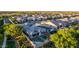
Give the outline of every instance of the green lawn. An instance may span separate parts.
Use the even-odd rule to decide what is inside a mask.
[[[3,39],[3,34],[0,34],[0,49],[2,47]]]
[[[16,48],[15,43],[14,41],[8,40],[7,41],[6,48]]]

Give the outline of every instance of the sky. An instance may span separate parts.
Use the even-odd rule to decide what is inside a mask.
[[[78,5],[79,7],[79,3],[78,0],[1,0],[0,3],[0,11],[6,11],[4,10],[9,11],[15,11],[13,10],[18,11],[20,10],[21,11],[31,11],[29,10],[36,11],[78,11],[79,10]]]

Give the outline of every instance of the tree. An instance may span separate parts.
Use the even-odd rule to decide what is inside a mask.
[[[4,25],[3,24],[3,21],[1,16],[0,18],[0,26]]]
[[[22,31],[22,27],[20,26],[18,26],[14,24],[5,24],[3,27],[3,28],[7,35],[16,36],[21,35]]]
[[[16,45],[16,47],[23,47],[21,48],[25,47],[23,48],[27,47],[31,47],[31,44],[28,42],[27,44],[26,41],[28,41],[27,38],[23,33],[22,30],[23,30],[21,26],[18,26],[14,24],[7,24],[3,26],[3,28],[6,33],[8,38],[12,38],[11,37],[15,39]]]
[[[55,47],[60,48],[72,48],[77,47],[78,41],[76,37],[76,36],[78,33],[77,32],[79,31],[72,29],[74,28],[64,28],[66,29],[61,29],[57,31],[58,32],[50,36],[52,42],[54,43]]]

